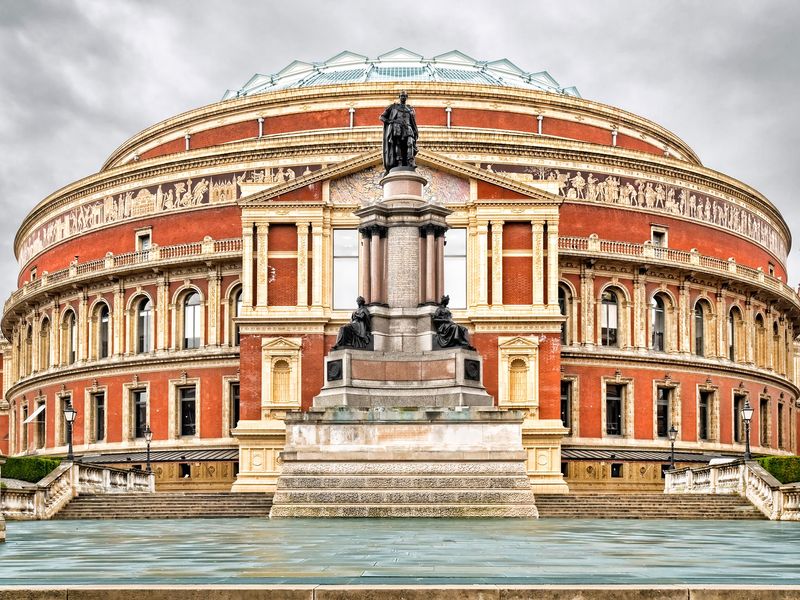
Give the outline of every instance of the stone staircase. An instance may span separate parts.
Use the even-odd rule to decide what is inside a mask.
[[[178,493],[82,495],[73,499],[52,518],[59,519],[166,519],[189,518],[217,518],[268,517],[272,502],[271,495],[258,493]]]
[[[311,464],[285,463],[274,498],[271,517],[473,517],[536,516],[536,509],[527,476],[521,463],[486,460],[472,463],[464,461],[399,461],[367,462],[349,461]]]
[[[764,515],[747,500],[737,495],[638,493],[620,494],[604,493],[584,494],[536,495],[536,502],[540,518],[634,519],[766,519]]]

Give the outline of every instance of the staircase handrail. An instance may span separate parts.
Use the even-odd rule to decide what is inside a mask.
[[[83,463],[65,461],[33,487],[25,489],[4,489],[0,498],[0,509],[7,519],[18,520],[50,519],[69,503],[73,498],[82,494],[151,493],[155,491],[155,473],[133,469],[129,470]]]
[[[783,484],[772,475],[757,462],[738,459],[733,461],[700,467],[687,467],[665,471],[665,493],[726,494],[735,493],[745,498],[771,520],[785,520],[800,521],[800,483]]]

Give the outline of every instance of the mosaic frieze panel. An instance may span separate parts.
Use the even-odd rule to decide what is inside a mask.
[[[384,169],[376,167],[372,167],[330,182],[330,199],[333,204],[348,205],[367,205],[379,201],[383,194],[380,182],[384,174]],[[435,204],[462,204],[467,202],[469,198],[469,181],[444,172],[431,169],[425,166],[417,166],[417,173],[425,177],[428,182],[423,191],[423,196],[426,201]]]
[[[204,177],[193,177],[130,190],[94,198],[68,209],[38,226],[22,243],[20,250],[20,263],[24,264],[41,251],[70,237],[89,232],[105,225],[186,208],[208,206],[236,202],[241,196],[242,184],[255,183],[268,186],[280,184],[311,173],[319,169],[321,165],[265,168]]]
[[[778,231],[767,221],[751,211],[725,199],[705,194],[683,187],[640,178],[632,178],[593,171],[562,171],[548,167],[512,165],[497,165],[483,163],[482,168],[525,183],[548,181],[558,182],[558,194],[569,200],[603,203],[666,213],[718,226],[748,237],[771,251],[782,260],[786,260],[787,250],[786,243]]]

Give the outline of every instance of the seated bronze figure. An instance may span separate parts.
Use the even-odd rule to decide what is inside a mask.
[[[461,347],[470,349],[474,349],[469,342],[468,332],[466,327],[459,325],[453,321],[451,312],[448,307],[450,297],[446,295],[441,298],[439,305],[432,318],[435,330],[434,339],[440,348]]]
[[[360,296],[357,299],[357,309],[352,313],[350,322],[340,328],[335,345],[333,347],[334,350],[344,348],[363,349],[372,350],[371,316],[365,305],[365,299]]]

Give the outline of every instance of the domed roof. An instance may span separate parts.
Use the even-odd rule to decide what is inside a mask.
[[[321,63],[293,62],[279,72],[272,75],[255,74],[240,90],[227,90],[222,100],[282,89],[353,83],[392,81],[436,81],[478,84],[531,89],[581,97],[575,87],[562,88],[546,71],[532,73],[524,71],[505,58],[488,62],[476,60],[456,50],[429,59],[402,48],[398,48],[374,59],[347,51],[341,53]]]

